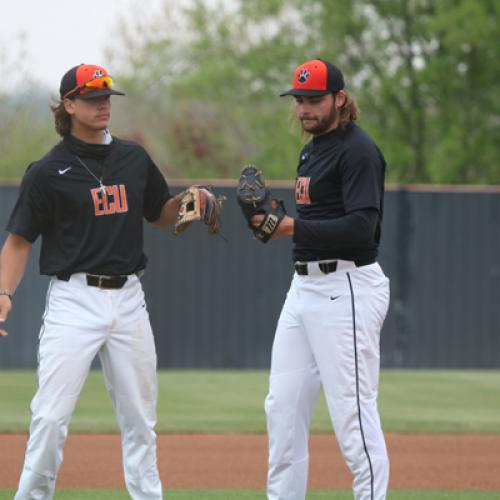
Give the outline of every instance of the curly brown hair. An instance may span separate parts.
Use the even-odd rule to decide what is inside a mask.
[[[59,102],[50,106],[50,108],[54,115],[55,127],[56,132],[62,137],[64,137],[70,134],[72,121],[71,120],[71,115],[66,112],[63,101],[59,101]]]

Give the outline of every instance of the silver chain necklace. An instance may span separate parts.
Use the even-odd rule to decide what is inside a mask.
[[[102,179],[102,174],[100,178],[99,178],[95,175],[85,163],[76,155],[75,155],[78,160],[80,163],[95,180],[99,183],[100,189],[103,194],[105,194],[106,190],[106,186],[103,184]]]

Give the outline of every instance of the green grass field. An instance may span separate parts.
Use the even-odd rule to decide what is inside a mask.
[[[385,432],[422,433],[500,433],[500,399],[498,395],[500,384],[500,371],[444,371],[384,370],[381,377],[379,405]],[[158,432],[200,432],[265,433],[265,422],[263,403],[267,388],[267,371],[161,371],[159,377]],[[26,432],[29,424],[29,403],[36,389],[36,377],[33,371],[1,371],[0,376],[0,432]],[[93,371],[89,376],[78,403],[70,428],[70,432],[117,432],[110,400],[105,390],[103,378],[99,371]],[[394,500],[491,500],[500,498],[500,491],[467,491],[393,490],[388,498]],[[256,500],[265,498],[265,492],[256,490],[168,490],[165,497],[172,500]],[[105,490],[58,490],[54,499],[78,500],[97,499],[109,500],[129,498],[125,491]],[[313,432],[329,432],[331,428],[323,397],[320,396],[311,427]],[[353,499],[350,491],[316,491],[308,493],[308,500]],[[14,491],[0,489],[0,500],[12,498]]]
[[[422,433],[500,433],[500,399],[497,394],[500,387],[500,371],[445,371],[387,370],[381,374],[379,405],[385,432]],[[263,402],[266,394],[268,373],[264,371],[160,371],[159,378],[158,432],[200,432],[265,433]],[[33,371],[1,371],[0,376],[0,432],[25,432],[29,424],[29,403],[36,389],[36,377]],[[71,425],[71,432],[118,432],[110,400],[105,390],[103,379],[100,371],[93,371],[89,376],[78,403]],[[312,427],[312,432],[328,432],[332,429],[322,395],[315,411]]]

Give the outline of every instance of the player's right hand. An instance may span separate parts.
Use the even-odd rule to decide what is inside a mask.
[[[12,307],[12,304],[10,298],[6,295],[0,295],[0,324],[5,322]],[[7,331],[0,329],[0,337],[6,336],[8,335]]]

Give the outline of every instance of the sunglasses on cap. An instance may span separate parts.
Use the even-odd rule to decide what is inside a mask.
[[[67,98],[75,93],[82,95],[98,90],[107,90],[113,88],[113,79],[109,76],[102,76],[89,81],[81,85],[76,86],[64,95],[63,94],[63,99]]]

